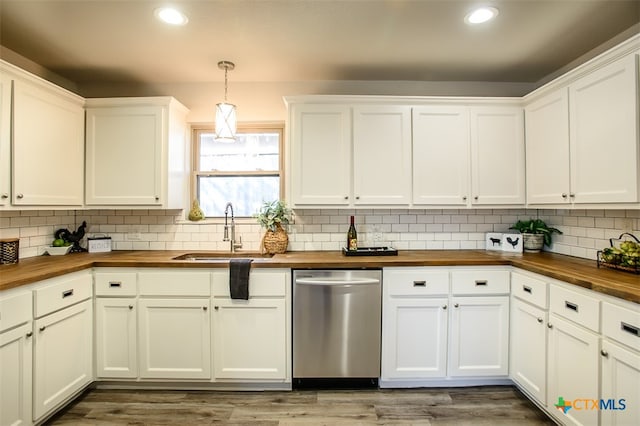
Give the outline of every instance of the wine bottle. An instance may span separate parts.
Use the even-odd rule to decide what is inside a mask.
[[[357,250],[357,233],[354,222],[354,216],[350,216],[350,226],[348,230],[347,237],[347,249],[351,251],[353,251]]]

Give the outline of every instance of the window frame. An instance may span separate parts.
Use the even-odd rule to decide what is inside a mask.
[[[215,126],[213,123],[195,124],[191,126],[191,148],[192,152],[191,161],[191,179],[190,190],[191,200],[198,198],[198,177],[203,176],[279,176],[279,199],[284,199],[285,183],[285,163],[284,152],[285,122],[264,122],[258,123],[246,122],[237,124],[237,133],[258,133],[262,132],[279,134],[279,158],[277,171],[200,171],[200,133],[215,133]],[[209,216],[205,219],[218,219],[223,216]],[[236,219],[248,219],[248,216],[240,216]]]

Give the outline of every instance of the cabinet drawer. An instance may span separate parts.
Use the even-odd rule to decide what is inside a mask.
[[[556,285],[551,285],[549,302],[551,312],[564,317],[596,332],[599,332],[599,321],[600,317],[599,306],[599,300],[577,292],[572,291]]]
[[[211,274],[208,272],[202,272],[182,271],[178,272],[162,270],[158,270],[158,272],[140,272],[138,276],[139,294],[145,296],[210,296],[211,292]]]
[[[137,292],[137,274],[134,272],[117,272],[101,273],[95,273],[95,290],[97,296],[135,296]]]
[[[506,270],[485,270],[479,269],[477,270],[451,271],[452,295],[499,294],[509,294],[510,273]]]
[[[443,295],[448,295],[449,291],[449,273],[445,270],[430,270],[426,268],[404,268],[400,269],[383,269],[383,286],[386,295],[399,296],[420,296]]]
[[[613,339],[634,349],[640,352],[640,310],[627,309],[627,308],[612,304],[607,302],[603,302],[602,311],[602,332],[605,337]]]
[[[511,273],[511,287],[512,295],[520,299],[528,302],[541,308],[546,309],[547,307],[547,283],[541,280],[522,274],[515,272]]]
[[[92,297],[92,278],[90,273],[80,272],[82,273],[68,275],[60,278],[56,278],[42,282],[48,284],[38,288],[34,291],[35,295],[35,317],[39,318],[50,313]]]
[[[288,284],[287,273],[279,271],[259,271],[251,270],[249,278],[249,297],[259,296],[284,297],[286,294],[286,289]],[[213,295],[216,297],[230,297],[229,282],[229,269],[217,271],[212,273],[213,277]]]
[[[2,332],[18,325],[30,321],[32,317],[32,292],[22,292],[6,296],[0,297],[0,332]]]

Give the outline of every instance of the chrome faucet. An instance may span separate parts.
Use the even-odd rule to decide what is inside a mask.
[[[231,202],[228,202],[225,208],[225,223],[224,228],[223,241],[230,241],[230,250],[232,253],[236,251],[236,249],[242,248],[242,243],[241,236],[239,242],[236,242],[235,237],[235,223],[233,207]],[[231,212],[231,226],[228,225],[228,217],[229,209]],[[229,228],[231,228],[231,238],[229,238]]]

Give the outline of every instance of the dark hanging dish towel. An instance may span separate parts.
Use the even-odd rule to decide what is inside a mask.
[[[249,300],[249,277],[252,259],[239,258],[237,259],[231,259],[229,264],[230,270],[230,282],[229,280],[231,299],[238,299]]]

